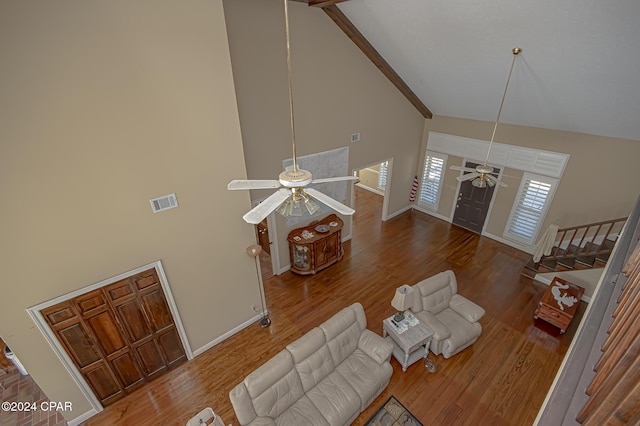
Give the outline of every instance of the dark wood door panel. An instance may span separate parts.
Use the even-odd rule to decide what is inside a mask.
[[[102,290],[98,289],[72,299],[73,300],[81,316],[91,315],[101,310],[107,309],[106,302],[103,295]]]
[[[82,369],[101,359],[103,357],[94,346],[91,339],[80,323],[76,323],[58,331],[58,336],[69,354],[73,359],[77,366]]]
[[[86,319],[86,322],[93,332],[97,340],[97,342],[102,349],[105,355],[108,356],[113,353],[124,348],[126,343],[121,333],[111,312],[109,311],[105,311]]]
[[[172,367],[176,364],[186,359],[186,354],[182,345],[182,343],[175,327],[172,328],[163,333],[158,336],[158,342],[164,356],[168,363],[169,367]]]
[[[147,315],[152,323],[155,333],[173,325],[174,323],[173,317],[166,302],[165,296],[160,286],[158,286],[141,293],[141,298]]]
[[[110,361],[114,371],[120,380],[120,382],[128,392],[134,386],[143,382],[145,378],[137,362],[131,353],[127,351]]]
[[[141,307],[135,298],[129,302],[123,303],[115,307],[124,329],[127,333],[130,342],[134,344],[143,339],[150,337],[152,334],[150,327],[145,318]]]
[[[55,305],[41,311],[41,313],[45,319],[52,327],[56,328],[57,325],[64,326],[61,324],[67,321],[72,320],[77,318],[76,312],[70,302],[64,302],[59,304]]]
[[[145,373],[148,377],[166,370],[169,364],[163,357],[155,341],[151,340],[136,348],[137,353]]]
[[[150,270],[141,273],[130,278],[135,282],[135,283],[138,290],[140,291],[145,289],[148,287],[155,285],[160,286],[159,278],[158,277],[154,270]]]
[[[135,296],[135,290],[129,278],[125,279],[109,285],[104,288],[104,290],[108,298],[115,304],[117,304],[130,299]]]
[[[103,405],[107,405],[122,397],[124,394],[124,390],[118,383],[111,371],[107,366],[106,363],[102,361],[89,371],[84,372],[85,378],[94,391],[97,397]]]

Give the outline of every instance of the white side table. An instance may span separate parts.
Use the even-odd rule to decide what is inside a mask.
[[[422,323],[412,326],[402,333],[400,333],[392,322],[393,316],[383,320],[383,336],[394,344],[393,355],[402,366],[403,373],[410,365],[423,358],[426,366],[431,372],[435,372],[435,367],[428,357],[429,348],[433,334],[432,330]]]

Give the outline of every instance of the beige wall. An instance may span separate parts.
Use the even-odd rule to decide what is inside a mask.
[[[496,142],[570,154],[569,160],[541,230],[553,223],[565,227],[628,216],[638,197],[637,183],[640,179],[640,168],[636,164],[640,154],[640,141],[611,138],[576,133],[509,125],[500,123],[495,138]],[[432,120],[426,120],[422,146],[420,165],[424,158],[428,135],[431,131],[484,140],[490,139],[494,123],[476,121],[435,115]],[[503,179],[510,187],[497,189],[494,202],[486,228],[487,233],[502,237],[523,173],[506,167]],[[444,183],[444,190],[437,213],[446,217],[452,217],[453,202],[458,186],[455,178],[459,172],[448,169],[452,165],[462,165],[462,158],[449,155]]]
[[[349,171],[394,157],[388,210],[390,215],[407,206],[418,157],[424,119],[413,107],[330,19],[321,9],[308,7],[305,3],[289,2],[291,37],[294,105],[298,155],[305,155],[349,145],[350,149]],[[248,176],[253,179],[273,179],[280,173],[282,160],[291,157],[291,143],[287,89],[287,76],[283,8],[281,0],[228,0],[224,3],[243,137]],[[361,142],[350,143],[350,135],[356,132],[361,132]],[[279,228],[279,241],[285,239],[289,230]],[[254,198],[266,196],[269,192],[251,194]],[[288,261],[288,251],[281,254],[281,261]]]
[[[0,177],[2,188],[0,268],[2,272],[2,297],[0,301],[0,333],[51,400],[73,402],[73,412],[64,414],[72,420],[91,408],[26,312],[26,308],[159,259],[163,264],[192,348],[196,350],[254,316],[251,306],[260,302],[253,260],[245,254],[245,247],[254,241],[253,229],[240,219],[250,205],[248,193],[226,191],[228,180],[246,177],[222,1],[119,0],[96,2],[61,0],[54,2],[19,1],[0,3],[0,55],[3,59],[0,87]],[[175,192],[181,207],[153,215],[149,198]]]

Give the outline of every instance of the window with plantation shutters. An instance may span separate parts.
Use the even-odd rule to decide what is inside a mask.
[[[386,186],[387,182],[388,166],[388,161],[387,161],[380,163],[379,171],[378,184],[378,188],[384,190]]]
[[[522,180],[507,226],[505,233],[505,237],[529,245],[533,245],[539,232],[556,187],[557,180],[552,178],[525,173]]]
[[[433,210],[437,210],[439,200],[442,186],[442,182],[447,160],[447,155],[428,151],[426,152],[425,159],[420,187],[418,203],[427,208]]]

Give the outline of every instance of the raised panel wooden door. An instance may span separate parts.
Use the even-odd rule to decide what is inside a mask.
[[[152,269],[105,287],[105,291],[115,308],[121,320],[145,374],[149,377],[159,374],[187,358],[181,341],[177,333],[175,322],[168,305],[158,277],[156,271]]]
[[[44,317],[73,361],[80,372],[85,378],[102,404],[107,405],[123,396],[125,388],[117,379],[90,331],[85,325],[75,306],[69,300],[48,308],[42,311]]]
[[[99,289],[73,299],[73,301],[81,312],[85,324],[89,327],[98,346],[101,350],[105,360],[109,363],[113,372],[118,379],[121,386],[128,391],[143,383],[145,378],[137,361],[131,353],[131,349],[128,341],[123,333],[111,308],[107,302],[103,290]]]
[[[151,269],[45,309],[42,313],[63,346],[102,404],[108,405],[154,377],[186,359],[186,355],[173,318],[155,270]]]

